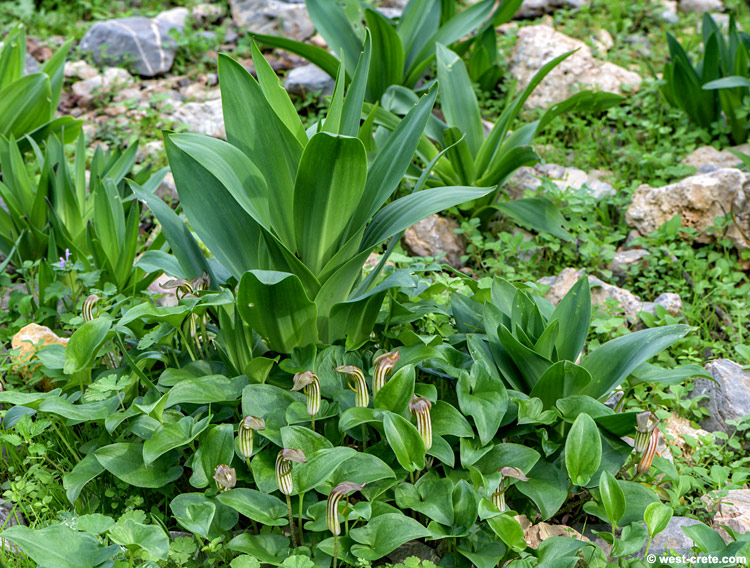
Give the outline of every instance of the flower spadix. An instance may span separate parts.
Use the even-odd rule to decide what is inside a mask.
[[[326,514],[326,521],[327,527],[333,534],[337,536],[341,534],[340,524],[338,518],[338,506],[341,499],[350,493],[362,490],[366,484],[358,484],[351,482],[342,482],[332,489],[327,501]]]
[[[280,492],[285,495],[291,495],[294,490],[293,482],[291,474],[293,462],[300,463],[304,463],[307,461],[303,451],[296,449],[282,449],[279,453],[276,460],[275,470],[277,485]]]
[[[321,396],[319,379],[313,371],[306,371],[294,374],[294,384],[291,390],[296,391],[302,390],[306,396],[307,408],[308,414],[312,417],[316,416],[320,411],[321,401]]]
[[[238,432],[238,448],[240,453],[244,458],[248,459],[252,456],[254,441],[255,431],[261,430],[265,430],[265,422],[263,419],[248,415],[242,419],[239,425]]]
[[[521,469],[514,467],[505,467],[498,469],[501,475],[501,479],[496,490],[492,495],[492,502],[501,512],[508,510],[505,500],[505,493],[509,486],[508,479],[516,479],[520,481],[528,481],[528,479]]]
[[[352,365],[346,365],[334,368],[337,372],[348,375],[348,387],[355,392],[355,406],[360,407],[367,407],[369,403],[369,394],[362,369]]]
[[[417,422],[417,429],[424,443],[425,451],[429,450],[432,445],[432,428],[430,412],[431,408],[431,403],[428,399],[414,395],[409,403],[409,409],[412,414],[416,416]]]
[[[386,383],[388,375],[392,372],[399,359],[399,355],[398,351],[383,353],[374,359],[373,389],[373,397],[377,395],[378,392]]]

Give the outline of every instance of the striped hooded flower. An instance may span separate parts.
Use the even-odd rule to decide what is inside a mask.
[[[384,353],[375,358],[374,362],[373,387],[373,397],[377,395],[378,391],[385,386],[388,375],[392,372],[400,357],[398,351]]]
[[[217,488],[221,492],[227,491],[235,487],[236,483],[236,473],[235,469],[223,464],[219,464],[215,469],[213,477],[217,484]]]
[[[101,297],[95,294],[91,294],[83,301],[81,314],[84,322],[89,322],[99,317],[100,311],[98,303],[101,299]],[[108,369],[116,369],[118,366],[118,361],[114,353],[108,352],[102,358],[103,362]]]
[[[646,411],[638,414],[637,419],[636,432],[634,438],[634,451],[638,453],[644,452],[647,448],[652,434],[659,422],[659,421],[655,414],[651,411]]]
[[[417,429],[424,443],[425,451],[429,450],[432,445],[432,428],[430,411],[431,409],[431,403],[428,399],[414,395],[409,403],[409,409],[412,414],[416,416],[417,422]]]
[[[497,508],[501,512],[508,510],[505,500],[505,493],[510,485],[505,481],[508,479],[516,479],[520,481],[529,481],[521,469],[514,467],[504,467],[499,470],[501,475],[501,479],[496,490],[492,495],[492,502]]]
[[[636,469],[636,474],[646,473],[650,468],[656,453],[656,450],[658,442],[658,437],[659,431],[656,427],[652,432],[647,446],[641,457]]]
[[[341,535],[341,530],[338,515],[338,506],[341,499],[354,491],[359,491],[363,489],[366,484],[358,484],[351,482],[342,482],[332,489],[327,500],[326,515],[326,522],[328,530],[335,535]]]
[[[345,366],[340,366],[335,368],[335,371],[344,374],[348,375],[348,387],[355,392],[355,405],[358,407],[367,407],[369,404],[369,394],[362,369],[352,365],[347,365]]]
[[[291,472],[293,462],[300,463],[304,463],[307,461],[303,451],[296,449],[282,449],[277,456],[275,469],[277,485],[281,493],[288,496],[292,494],[294,490]]]
[[[238,434],[238,446],[239,452],[247,461],[251,457],[253,452],[255,431],[265,429],[265,422],[263,419],[252,416],[247,416],[239,423]]]
[[[294,385],[291,390],[296,391],[302,390],[306,396],[308,414],[312,417],[316,416],[320,412],[321,400],[320,384],[318,378],[314,372],[310,371],[305,371],[294,375]]]

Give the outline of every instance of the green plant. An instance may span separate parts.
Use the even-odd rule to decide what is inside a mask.
[[[52,132],[64,136],[66,141],[74,140],[80,129],[81,121],[68,117],[55,118],[63,82],[63,69],[66,56],[72,45],[72,40],[65,43],[42,67],[40,72],[24,75],[26,60],[26,39],[24,26],[19,24],[5,37],[3,46],[0,52],[0,138],[16,138],[24,149],[29,149],[27,135],[39,143],[43,142]]]
[[[50,260],[60,258],[60,267],[80,262],[84,271],[99,270],[102,281],[112,283],[120,290],[137,284],[141,290],[149,283],[133,265],[139,248],[140,206],[125,190],[124,177],[133,171],[137,145],[133,145],[125,152],[115,151],[103,152],[99,147],[93,156],[87,189],[85,139],[79,135],[74,163],[69,166],[63,143],[54,134],[46,140],[44,151],[32,142],[36,160],[33,164],[37,174],[32,176],[24,162],[20,146],[12,137],[8,140],[0,139],[0,167],[3,173],[0,196],[8,210],[0,209],[0,251],[19,268],[25,261],[46,257]],[[165,173],[151,177],[149,169],[145,168],[134,175],[134,179],[144,183],[153,191]]]
[[[374,9],[351,1],[341,3],[318,0],[305,0],[314,26],[339,58],[349,76],[353,76],[360,53],[366,40],[365,30],[362,24],[362,14],[372,38],[372,63],[367,77],[366,101],[377,102],[391,85],[399,85],[413,89],[429,69],[435,57],[437,44],[452,45],[481,27],[482,46],[475,48],[477,55],[472,59],[475,76],[488,82],[497,81],[493,63],[497,57],[493,27],[509,21],[520,5],[520,0],[504,0],[495,8],[495,0],[483,0],[456,14],[454,3],[440,0],[409,0],[397,25]],[[308,59],[333,77],[337,76],[339,59],[322,48],[279,37],[255,34],[255,38],[263,44],[288,50]],[[464,41],[463,51],[474,42],[472,38]]]
[[[692,122],[705,129],[715,128],[722,114],[727,123],[731,140],[736,144],[744,143],[747,139],[750,126],[747,115],[747,98],[750,85],[750,61],[747,56],[750,49],[750,35],[737,30],[734,17],[730,15],[728,39],[724,37],[715,21],[708,13],[703,17],[702,34],[704,48],[703,59],[694,67],[684,48],[669,32],[667,38],[671,59],[664,67],[662,93],[668,103],[683,110]]]
[[[388,280],[373,287],[377,273],[361,283],[361,269],[369,254],[381,243],[421,219],[440,210],[486,194],[491,188],[450,187],[422,190],[424,180],[413,193],[382,206],[397,189],[411,161],[436,95],[434,90],[423,97],[389,135],[369,164],[363,141],[357,137],[371,52],[368,40],[346,97],[342,67],[329,111],[317,131],[306,134],[297,113],[267,62],[256,48],[253,54],[259,82],[229,57],[221,56],[219,66],[228,142],[191,134],[170,134],[164,140],[183,208],[194,230],[231,276],[239,281],[238,312],[276,351],[288,352],[296,346],[345,339],[352,347],[366,342],[388,287],[407,285],[408,274],[395,274]],[[182,268],[178,276],[190,278],[213,269],[193,254],[198,245],[185,243],[186,234],[172,235],[164,231]],[[147,192],[136,190],[158,216],[163,210]],[[213,207],[205,207],[206,190],[213,195]]]

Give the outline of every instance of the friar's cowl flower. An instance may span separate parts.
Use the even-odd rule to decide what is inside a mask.
[[[388,375],[392,372],[400,357],[398,351],[384,353],[375,358],[374,362],[373,387],[373,397],[377,395],[378,391],[385,386]]]
[[[656,453],[659,431],[656,427],[652,432],[647,446],[641,457],[641,458],[637,466],[637,473],[646,473],[650,468]]]
[[[341,535],[341,530],[338,515],[338,506],[341,499],[350,493],[355,491],[359,491],[363,489],[366,484],[358,484],[351,482],[342,482],[332,489],[327,501],[326,514],[326,522],[328,530],[335,535]]]
[[[227,491],[235,487],[236,483],[236,473],[235,469],[223,464],[219,464],[215,469],[213,477],[217,484],[217,488],[221,492]]]
[[[424,443],[425,451],[429,450],[432,445],[432,428],[430,411],[431,409],[431,403],[428,399],[414,395],[409,403],[409,409],[412,414],[416,416],[417,422],[417,429]]]
[[[355,392],[355,406],[360,407],[367,407],[369,404],[369,394],[362,369],[352,365],[347,365],[334,368],[337,372],[348,375],[348,382],[349,388]]]
[[[321,401],[321,395],[319,379],[313,371],[306,371],[294,374],[294,384],[292,388],[293,391],[303,390],[306,396],[307,408],[308,414],[312,417],[316,416],[320,411]]]
[[[89,322],[98,317],[98,308],[95,316],[94,311],[101,297],[95,294],[90,294],[84,301],[82,307],[82,317],[85,322]]]
[[[641,453],[647,449],[652,433],[658,425],[659,421],[655,414],[651,411],[646,411],[637,415],[637,419],[636,432],[634,438],[634,452]]]
[[[291,474],[292,466],[292,462],[303,463],[307,461],[303,451],[296,449],[282,449],[277,456],[275,469],[277,485],[280,492],[285,495],[291,495],[294,490],[293,482]]]
[[[505,493],[509,486],[508,479],[516,479],[520,481],[528,481],[528,479],[524,473],[520,468],[506,466],[498,470],[501,475],[501,479],[498,485],[498,487],[492,495],[492,502],[501,512],[508,510],[505,500]]]
[[[263,419],[252,416],[245,416],[239,425],[238,432],[238,448],[240,453],[244,458],[248,459],[252,456],[255,431],[265,429],[265,422]]]

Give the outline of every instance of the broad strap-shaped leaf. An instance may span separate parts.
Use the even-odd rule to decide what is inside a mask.
[[[437,212],[486,195],[495,188],[489,187],[480,188],[466,187],[440,187],[411,194],[400,198],[390,203],[376,214],[371,223],[367,226],[360,249],[364,250],[378,244],[391,236],[404,230],[415,223]]]
[[[591,375],[583,368],[569,361],[560,361],[551,366],[547,370],[541,377],[529,394],[530,397],[536,397],[542,400],[544,411],[555,407],[557,401],[568,396],[579,394],[591,381]]]
[[[379,101],[389,85],[400,84],[402,79],[404,66],[404,51],[398,34],[392,24],[379,12],[368,7],[365,11],[365,20],[372,37],[373,63],[369,69],[367,85],[367,100],[374,102]]]
[[[592,381],[581,394],[586,394],[596,399],[607,395],[623,381],[634,370],[640,365],[670,346],[687,334],[691,327],[683,325],[670,325],[661,327],[642,330],[614,339],[595,349],[580,364],[589,371],[592,377]]]
[[[292,210],[294,182],[302,153],[303,146],[275,112],[257,81],[237,62],[225,55],[220,55],[218,68],[222,94],[222,103],[227,140],[245,153],[256,166],[274,193],[275,198],[269,201],[269,209],[274,228],[280,240],[288,246],[294,241],[294,229]]]
[[[262,44],[271,47],[283,49],[300,56],[314,64],[334,79],[336,76],[341,61],[325,49],[311,44],[290,39],[280,36],[250,33],[253,39]]]
[[[362,115],[362,111],[368,85],[368,74],[371,67],[372,54],[373,50],[371,32],[367,30],[363,51],[360,55],[353,77],[345,98],[342,111],[341,122],[339,133],[346,136],[358,136],[360,129],[360,122]]]
[[[584,274],[568,292],[555,309],[549,322],[558,321],[565,329],[565,333],[559,334],[555,345],[557,352],[557,359],[575,362],[581,353],[587,337],[591,318],[591,303],[590,286],[588,280],[588,276]]]
[[[46,566],[60,568],[96,568],[109,562],[121,550],[118,545],[102,546],[98,538],[90,534],[76,531],[64,524],[56,524],[39,529],[34,529],[21,525],[15,525],[4,530],[1,536],[17,546],[39,566]]]
[[[415,58],[427,42],[432,38],[439,28],[440,22],[440,0],[411,0],[405,6],[397,25],[397,29],[405,54],[405,68],[410,67]]]
[[[354,235],[371,220],[398,187],[410,164],[421,139],[437,95],[437,90],[433,88],[410,110],[402,120],[396,118],[393,130],[379,150],[368,171],[365,191],[348,231],[349,236]]]
[[[548,233],[565,241],[572,241],[572,236],[566,229],[567,223],[557,207],[548,199],[543,197],[523,198],[494,204],[492,207],[512,217],[515,221],[536,231]]]
[[[21,78],[24,72],[25,65],[26,47],[25,27],[21,24],[17,24],[13,30],[5,36],[2,49],[0,51],[0,90]]]
[[[324,0],[307,0],[306,4],[309,15],[316,29],[325,40],[330,49],[335,53],[339,53],[343,51],[345,67],[349,74],[353,74],[356,63],[364,41],[355,30],[349,15],[341,3]]]
[[[294,221],[296,233],[297,250],[302,261],[314,274],[318,274],[330,258],[334,255],[342,241],[348,224],[362,198],[367,175],[367,158],[363,143],[357,138],[334,135],[321,131],[309,141],[302,156],[294,190]]]
[[[20,138],[49,121],[51,93],[49,79],[44,73],[34,73],[25,76],[12,83],[0,91],[0,136],[8,137],[12,136]]]
[[[453,51],[438,43],[437,48],[437,75],[440,88],[440,102],[447,124],[452,127],[458,127],[461,132],[465,134],[467,143],[472,156],[476,155],[484,139],[484,134],[479,107],[473,87],[464,63]]]

